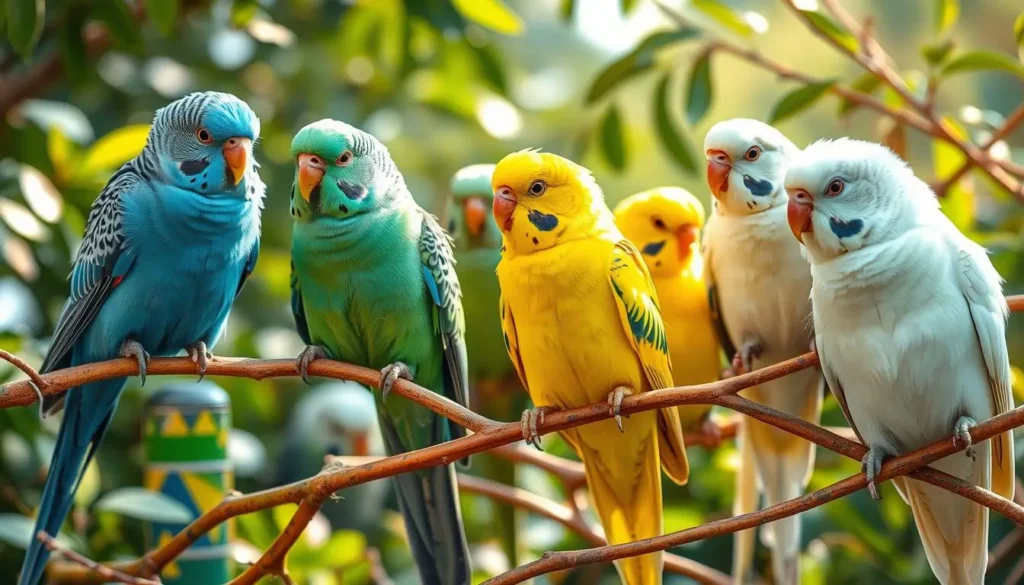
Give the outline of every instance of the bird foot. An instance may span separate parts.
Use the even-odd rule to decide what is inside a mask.
[[[404,363],[399,361],[384,367],[381,370],[382,381],[381,382],[382,400],[386,400],[391,391],[393,385],[398,378],[401,378],[408,381],[412,381],[413,377],[410,368]]]
[[[147,368],[150,358],[150,354],[146,352],[140,343],[134,340],[126,339],[121,346],[121,357],[135,358],[137,361],[140,381],[140,385],[144,386],[146,380]]]
[[[209,350],[204,341],[198,341],[186,347],[186,349],[191,359],[196,364],[200,382],[204,378],[208,364],[213,360],[213,354]]]
[[[977,422],[972,418],[967,416],[961,416],[954,425],[954,433],[953,440],[955,448],[965,444],[965,455],[976,462],[976,452],[972,445],[973,442],[970,433],[970,429],[977,426]]]
[[[732,362],[732,369],[738,374],[742,374],[747,373],[753,370],[752,361],[760,357],[763,351],[762,345],[758,341],[752,340],[747,340],[739,349],[733,357]]]
[[[310,384],[308,377],[308,367],[315,360],[329,357],[323,347],[318,345],[307,345],[296,359],[296,367],[302,379],[306,384]]]
[[[632,390],[623,386],[619,386],[608,395],[607,401],[609,405],[610,412],[614,417],[617,426],[620,432],[624,432],[622,421],[623,416],[628,419],[630,415],[621,415],[621,405],[622,401],[625,397],[633,394]]]
[[[875,447],[871,447],[862,459],[862,469],[866,474],[868,481],[868,489],[871,496],[876,501],[881,500],[881,496],[878,491],[875,481],[876,476],[880,471],[884,460],[887,455],[884,451]]]
[[[536,407],[538,408],[528,409],[523,412],[521,418],[521,427],[524,440],[527,444],[535,446],[538,450],[543,451],[540,434],[537,426],[543,424],[545,415],[555,411],[556,409],[549,407]]]
[[[710,417],[707,417],[701,425],[701,432],[707,442],[708,447],[711,449],[715,449],[722,444],[722,431],[718,424]]]

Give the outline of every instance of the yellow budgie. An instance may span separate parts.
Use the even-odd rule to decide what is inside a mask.
[[[659,298],[669,344],[674,385],[680,386],[718,381],[720,361],[719,348],[704,281],[704,263],[699,248],[700,234],[705,218],[705,212],[699,200],[689,192],[679,187],[661,187],[632,195],[619,203],[614,210],[615,220],[622,233],[639,248],[647,264]],[[718,428],[710,418],[711,405],[678,406],[682,429],[687,432],[701,431],[712,436],[719,436]]]
[[[504,247],[497,271],[502,293],[500,309],[507,350],[537,409],[523,413],[523,425],[529,441],[539,445],[535,426],[547,410],[578,407],[606,400],[616,415],[624,395],[672,386],[672,376],[667,339],[652,281],[640,253],[619,231],[599,189],[588,170],[554,154],[522,151],[505,156],[492,174],[494,216],[502,232]],[[662,500],[659,461],[673,482],[685,484],[689,471],[677,409],[635,413],[623,427],[621,417],[568,430],[562,434],[584,461],[589,491],[610,543],[622,543],[662,535]],[[663,554],[659,552],[615,562],[625,585],[659,585],[662,581]]]

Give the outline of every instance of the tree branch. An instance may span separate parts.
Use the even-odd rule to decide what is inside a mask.
[[[152,580],[125,574],[115,569],[96,562],[78,553],[63,546],[60,542],[43,531],[39,531],[36,536],[55,557],[65,559],[101,577],[104,581],[122,583],[128,585],[160,585],[159,581]]]

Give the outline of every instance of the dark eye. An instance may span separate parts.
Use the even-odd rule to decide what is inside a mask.
[[[336,160],[336,164],[343,167],[348,166],[351,162],[353,158],[352,151],[346,150],[340,154]]]
[[[845,184],[842,179],[836,178],[829,182],[826,188],[826,195],[833,197],[838,195],[842,193],[845,187]]]
[[[653,221],[654,226],[659,229],[666,229],[666,225],[663,220],[659,218],[655,218]]]
[[[541,180],[537,180],[532,183],[529,188],[529,192],[533,195],[537,196],[543,194],[546,190],[547,186],[545,182]]]
[[[744,156],[745,160],[750,161],[755,161],[761,156],[762,152],[761,148],[757,146],[753,146],[747,150]]]
[[[199,128],[196,132],[196,136],[199,141],[204,144],[209,144],[213,142],[213,138],[207,129],[203,128]]]

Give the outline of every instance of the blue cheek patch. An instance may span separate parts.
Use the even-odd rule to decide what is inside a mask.
[[[744,175],[743,180],[744,186],[749,190],[752,195],[760,197],[771,195],[773,187],[772,183],[766,180],[757,180],[748,175]]]
[[[558,224],[557,216],[545,214],[541,212],[533,210],[530,210],[528,214],[528,220],[541,231],[548,232],[556,228]]]
[[[657,255],[662,250],[666,243],[666,241],[662,241],[658,242],[652,242],[645,245],[642,250],[642,254],[653,256]]]
[[[363,186],[354,184],[341,180],[336,183],[340,189],[348,199],[355,201],[363,199],[367,193],[367,189]]]
[[[181,163],[179,167],[182,173],[189,176],[197,175],[206,169],[210,164],[210,159],[201,159],[199,160],[188,160]]]
[[[850,237],[860,233],[864,225],[862,220],[856,219],[847,222],[834,218],[830,218],[830,229],[837,237],[841,238]]]

